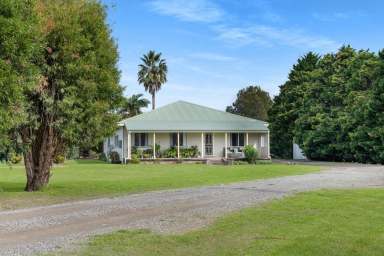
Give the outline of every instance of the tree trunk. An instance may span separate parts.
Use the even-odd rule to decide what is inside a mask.
[[[152,110],[155,110],[155,92],[153,92],[152,95]]]
[[[24,162],[26,171],[27,181],[25,188],[25,191],[37,191],[41,189],[47,185],[51,176],[50,172],[52,165],[53,157],[55,150],[56,143],[57,139],[55,137],[54,130],[51,126],[44,122],[43,122],[39,128],[32,134],[29,130],[24,130],[21,135],[24,143],[30,142],[30,147],[24,154]]]

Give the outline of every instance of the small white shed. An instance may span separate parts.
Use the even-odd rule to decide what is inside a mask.
[[[307,158],[304,154],[302,150],[299,146],[298,144],[294,143],[293,144],[293,160],[307,160]]]

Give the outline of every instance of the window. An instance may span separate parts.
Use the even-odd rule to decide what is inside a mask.
[[[208,145],[212,145],[213,143],[213,137],[212,133],[206,133],[205,136],[205,144]]]
[[[114,138],[114,144],[116,148],[119,144],[119,137],[117,134]]]
[[[234,147],[240,147],[244,146],[244,133],[231,133],[230,136],[230,140],[231,144],[230,145]]]
[[[139,147],[143,147],[148,145],[148,134],[146,133],[135,133],[134,138],[134,146]]]
[[[109,136],[107,144],[109,148],[111,145],[111,140]]]
[[[177,133],[171,133],[170,136],[170,146],[172,147],[176,147],[177,145]],[[184,133],[179,133],[179,144],[180,146],[184,146],[184,135],[185,137]]]
[[[232,133],[231,134],[231,144],[229,145],[234,146],[238,146],[238,134]]]

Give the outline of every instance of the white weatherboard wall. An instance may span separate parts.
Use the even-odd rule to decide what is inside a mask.
[[[201,133],[186,133],[187,148],[188,147],[196,146],[198,147],[200,152],[201,152]]]
[[[156,144],[160,145],[160,150],[163,151],[168,148],[170,147],[170,137],[169,133],[157,133],[155,134],[156,138]],[[153,134],[152,135],[153,137]]]
[[[249,133],[248,136],[248,144],[253,146],[258,150],[260,150],[260,134],[253,133]]]
[[[123,159],[122,155],[123,151],[122,147],[120,147],[120,141],[122,146],[127,150],[127,144],[126,146],[127,141],[126,137],[127,137],[123,127],[119,127],[119,128],[115,133],[115,134],[110,137],[109,138],[110,142],[108,146],[108,138],[105,139],[103,145],[103,149],[104,153],[108,156],[110,152],[115,151],[120,155],[120,159],[122,160]],[[118,136],[118,142],[116,145],[115,140],[115,136]]]

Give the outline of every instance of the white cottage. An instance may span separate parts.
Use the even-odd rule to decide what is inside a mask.
[[[181,159],[186,158],[209,159],[224,159],[239,158],[243,157],[243,149],[245,145],[251,145],[257,149],[261,159],[270,159],[269,134],[268,124],[262,121],[241,116],[183,101],[179,101],[119,122],[119,128],[114,135],[104,141],[104,153],[108,155],[110,152],[115,151],[119,154],[123,162],[129,161],[135,153],[148,159],[167,158],[174,158]],[[192,156],[189,152],[195,152]]]

